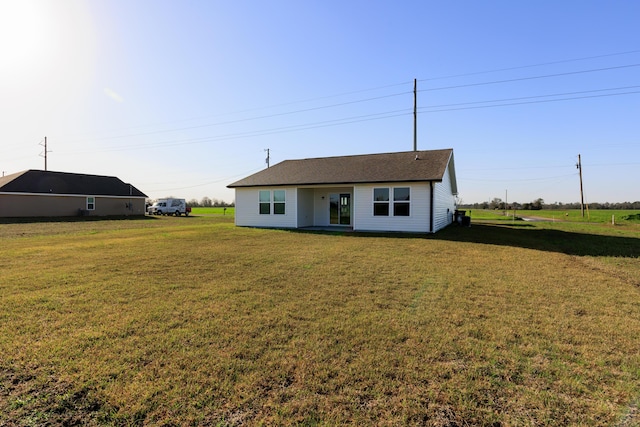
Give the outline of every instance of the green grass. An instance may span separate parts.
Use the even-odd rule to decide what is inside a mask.
[[[618,225],[631,224],[640,225],[640,211],[634,210],[585,210],[584,217],[579,209],[577,210],[518,210],[515,212],[516,218],[529,217],[545,218],[555,221],[563,221],[587,223],[601,223],[612,224],[612,215],[613,217],[613,223]],[[498,210],[490,210],[472,209],[467,211],[467,214],[471,213],[472,219],[501,221],[506,220],[513,220],[514,210],[508,211],[506,216],[504,211]]]
[[[434,425],[638,425],[631,414],[640,397],[640,229],[633,225],[611,227],[604,224],[472,222],[472,227],[450,227],[433,236],[316,233],[234,227],[232,216],[206,215],[189,218],[162,217],[137,220],[0,224],[0,425],[16,426],[39,425]]]
[[[192,207],[192,215],[213,215],[234,216],[235,212],[235,207],[229,207],[225,208],[221,207]]]

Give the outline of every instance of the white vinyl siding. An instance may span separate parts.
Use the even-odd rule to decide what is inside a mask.
[[[240,226],[259,227],[286,228],[297,228],[297,201],[295,188],[278,188],[236,188],[235,192],[236,196],[235,221],[236,225]],[[260,191],[270,191],[270,203],[273,204],[274,200],[273,191],[284,191],[284,214],[274,214],[273,206],[270,207],[270,214],[260,214],[259,203],[260,205]]]
[[[367,231],[429,232],[430,200],[430,191],[429,182],[424,183],[386,183],[366,185],[358,185],[354,187],[353,208],[354,216],[353,220],[354,230]],[[390,188],[390,198],[393,199],[393,188],[410,188],[410,216],[393,216],[392,206],[389,216],[374,216],[373,201],[373,194],[374,188],[385,188]]]
[[[434,228],[433,233],[445,227],[451,223],[453,219],[453,215],[455,208],[455,195],[452,194],[451,175],[449,167],[452,164],[450,163],[445,171],[442,182],[438,182],[434,183]]]
[[[297,227],[309,227],[314,225],[315,218],[314,209],[315,201],[314,203],[315,193],[315,189],[303,189],[299,188],[297,191],[297,202],[298,207],[297,212]],[[322,200],[319,195],[318,199]]]

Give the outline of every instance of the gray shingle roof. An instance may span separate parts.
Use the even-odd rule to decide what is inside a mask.
[[[122,181],[116,177],[80,174],[35,170],[28,170],[22,172],[6,176],[0,178],[0,192],[29,193],[67,194],[97,196],[123,196],[148,197],[135,187]]]
[[[287,160],[228,185],[229,188],[263,186],[306,185],[372,183],[395,182],[441,181],[453,153],[453,149],[441,149],[443,150],[414,151],[391,153],[303,159],[297,160]]]

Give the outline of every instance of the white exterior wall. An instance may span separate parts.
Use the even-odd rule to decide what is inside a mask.
[[[357,231],[380,231],[427,233],[441,230],[452,222],[455,208],[455,196],[452,192],[452,174],[448,166],[442,181],[433,183],[433,197],[434,207],[433,230],[431,228],[431,182],[422,182],[361,184],[350,187],[309,187],[305,188],[287,187],[235,188],[236,201],[235,218],[236,225],[241,226],[279,228],[295,228],[313,226],[329,226],[329,194],[334,193],[351,193],[351,227]],[[410,187],[410,216],[392,216],[392,203],[389,216],[373,216],[373,189],[382,188]],[[259,194],[260,190],[284,190],[286,194],[285,215],[273,215],[273,192],[271,211],[270,215],[260,215],[259,210]]]
[[[354,210],[353,205],[353,187],[322,187],[320,188],[315,188],[313,197],[314,201],[314,226],[330,226],[330,194],[343,194],[347,193],[352,195],[351,206],[351,220],[353,224],[353,214]]]
[[[353,204],[353,229],[360,231],[383,231],[416,232],[424,233],[430,231],[430,184],[426,183],[385,183],[358,185],[354,187]],[[395,216],[373,216],[373,189],[382,187],[410,187],[410,216],[405,217]]]
[[[297,204],[298,208],[297,217],[297,227],[308,227],[314,225],[314,189],[297,188]]]
[[[448,165],[444,174],[442,182],[438,182],[434,183],[434,232],[435,232],[447,226],[453,222],[453,216],[455,208],[455,196],[452,192],[451,177],[451,173]]]
[[[235,188],[235,195],[236,202],[235,213],[235,224],[238,226],[261,227],[280,228],[296,228],[298,216],[297,213],[297,188],[283,187],[266,188]],[[259,214],[259,192],[268,190],[272,192],[275,190],[283,190],[286,192],[285,197],[285,214],[273,215],[273,194],[271,198],[272,206],[270,215]]]

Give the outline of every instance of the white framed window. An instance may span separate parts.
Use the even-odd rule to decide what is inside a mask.
[[[285,215],[286,195],[286,190],[273,190],[273,199],[274,201],[273,206],[273,210],[274,214],[281,215]]]
[[[95,210],[95,197],[87,197],[86,200],[86,210],[91,211]]]
[[[263,190],[259,191],[259,213],[262,215],[269,215],[271,212],[271,192],[266,190]]]
[[[393,199],[393,216],[410,216],[410,187],[397,187],[393,189],[394,196]]]
[[[286,212],[286,190],[261,190],[259,193],[259,213],[262,215],[268,215],[272,214],[277,215],[284,215]]]
[[[373,216],[389,216],[389,188],[374,188],[373,195]]]
[[[410,216],[411,207],[410,204],[411,200],[410,187],[379,187],[373,189],[373,216]]]

